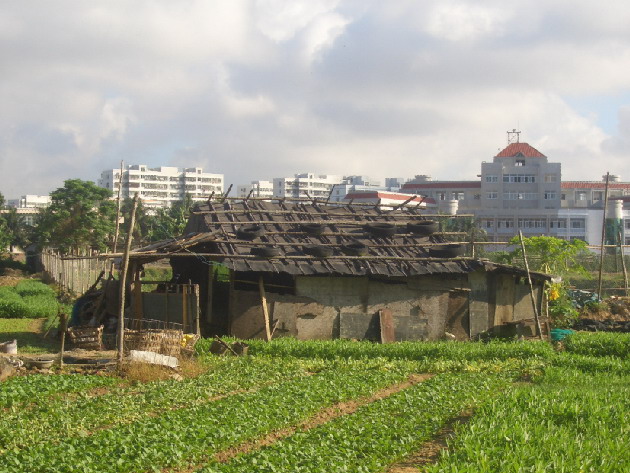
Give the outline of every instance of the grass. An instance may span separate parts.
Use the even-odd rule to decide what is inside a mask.
[[[18,348],[18,353],[44,353],[57,352],[60,348],[60,343],[50,335],[46,338],[43,337],[43,325],[46,319],[12,319],[0,318],[0,342],[13,340],[17,340]]]

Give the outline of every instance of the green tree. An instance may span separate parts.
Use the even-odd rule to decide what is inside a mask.
[[[13,208],[3,214],[5,227],[8,234],[10,251],[13,252],[14,247],[18,246],[23,248],[27,246],[29,242],[29,237],[30,229],[26,224],[23,216],[22,216],[17,213],[17,209]]]
[[[134,237],[134,243],[142,245],[148,242],[153,223],[153,217],[144,205],[142,200],[140,199],[137,204],[133,237]],[[122,242],[125,240],[133,206],[133,198],[125,198],[121,204],[121,217],[124,219],[120,226],[119,247],[122,247]]]
[[[54,246],[67,253],[78,253],[80,249],[92,248],[101,250],[105,250],[110,242],[115,229],[114,221],[116,211],[114,202],[110,200],[111,191],[97,186],[91,182],[78,179],[72,179],[64,181],[64,186],[51,193],[51,205],[40,213],[37,223],[34,238],[39,247]]]
[[[156,241],[175,238],[181,236],[187,223],[190,212],[194,203],[192,197],[187,193],[182,200],[174,202],[169,208],[161,208],[156,210],[155,214],[150,220],[150,227],[148,234],[150,241]]]
[[[523,239],[530,269],[534,271],[540,271],[551,274],[564,276],[570,273],[584,273],[585,270],[579,261],[579,257],[587,251],[587,244],[581,240],[574,240],[570,241],[548,236],[532,236]],[[509,243],[515,246],[513,250],[506,255],[507,262],[519,266],[523,265],[522,253],[519,236],[514,236]]]
[[[10,243],[10,237],[8,228],[7,228],[3,213],[0,213],[0,254],[6,250]],[[5,200],[4,196],[0,191],[0,211],[4,209]]]

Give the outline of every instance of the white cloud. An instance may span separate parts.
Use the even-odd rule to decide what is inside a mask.
[[[523,138],[563,165],[565,175],[575,180],[596,177],[608,170],[623,175],[624,158],[630,150],[630,28],[630,10],[622,0],[610,0],[605,7],[586,0],[575,0],[568,9],[563,1],[507,2],[503,1],[441,0],[381,2],[373,0],[232,0],[172,2],[165,0],[115,1],[100,3],[62,0],[38,3],[37,8],[23,2],[4,2],[0,8],[0,70],[4,71],[0,93],[0,191],[8,196],[49,191],[71,176],[96,180],[101,170],[121,161],[205,166],[210,171],[226,173],[226,182],[238,183],[313,169],[319,172],[409,176],[424,173],[443,179],[475,178],[481,162],[505,145],[505,130],[520,126]],[[584,97],[594,104],[577,110],[570,105]],[[597,96],[608,97],[607,107],[597,107]],[[601,116],[617,108],[620,117]],[[619,129],[601,124],[619,121]],[[609,97],[622,97],[615,108]]]
[[[509,13],[502,9],[493,8],[461,2],[448,2],[439,4],[429,15],[427,30],[434,36],[452,41],[472,41],[489,36],[498,36],[503,30],[503,25],[509,18]]]

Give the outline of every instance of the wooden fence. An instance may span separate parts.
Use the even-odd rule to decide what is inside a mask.
[[[109,272],[111,264],[111,260],[107,258],[99,258],[97,254],[92,254],[81,256],[73,256],[63,255],[54,250],[48,249],[44,249],[41,254],[41,259],[42,271],[46,278],[56,283],[65,291],[76,294],[82,294],[96,281],[101,271]]]

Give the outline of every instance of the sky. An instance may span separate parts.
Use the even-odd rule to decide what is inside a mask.
[[[488,161],[507,145],[507,130],[521,130],[520,141],[531,144],[554,162],[562,162],[563,180],[598,180],[608,171],[630,181],[630,4],[625,0],[534,0],[524,1],[388,0],[196,0],[24,1],[0,0],[0,191],[7,198],[51,192],[72,177],[96,181],[103,170],[117,168],[120,163],[186,167],[201,166],[206,172],[224,173],[227,185],[306,172],[410,178],[421,173],[443,180],[476,179],[482,161]]]

